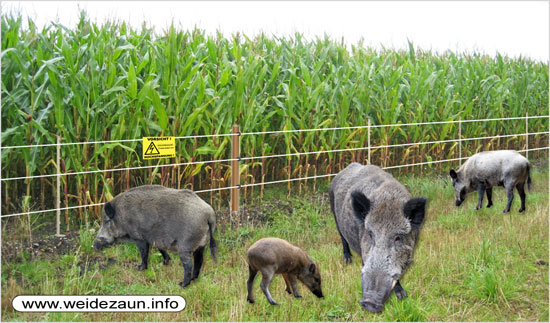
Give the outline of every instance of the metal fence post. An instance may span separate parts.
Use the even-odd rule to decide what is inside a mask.
[[[462,155],[462,143],[461,126],[462,122],[461,121],[461,117],[459,117],[459,121],[458,125],[459,129],[459,157],[461,161]]]
[[[525,123],[525,133],[526,133],[525,137],[525,141],[526,157],[528,160],[529,156],[529,150],[528,152],[529,146],[529,137],[528,132],[529,134],[528,127],[528,112],[526,112]]]
[[[61,174],[60,167],[60,144],[61,138],[60,136],[56,136],[57,138],[56,153],[56,167],[57,169],[56,184],[56,232],[55,237],[61,237],[65,236],[60,233],[60,195],[61,195],[60,190],[60,172]]]
[[[234,188],[231,188],[231,210],[232,214],[238,214],[239,204],[240,175],[239,163],[240,161],[240,129],[238,125],[234,125],[232,129],[233,136],[232,137],[232,154],[231,158],[233,159],[231,163],[231,175],[232,173],[231,186]]]
[[[368,164],[371,164],[371,144],[370,140],[371,136],[371,121],[369,117],[368,122],[368,147],[367,145],[368,151]]]

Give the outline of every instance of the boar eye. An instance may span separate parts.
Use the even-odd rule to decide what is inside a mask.
[[[370,239],[374,240],[374,233],[370,230],[368,230],[368,232]]]

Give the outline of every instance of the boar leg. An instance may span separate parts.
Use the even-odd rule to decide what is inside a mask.
[[[508,183],[505,187],[508,200],[507,205],[503,213],[506,213],[510,211],[510,209],[512,202],[514,198],[513,191],[514,186],[509,184]]]
[[[250,264],[249,266],[249,277],[247,281],[247,289],[248,293],[247,297],[247,301],[252,304],[255,303],[253,295],[253,286],[254,280],[256,276],[258,271],[254,269]]]
[[[487,208],[489,208],[493,205],[492,196],[492,187],[488,188],[486,188],[486,193],[488,201]]]
[[[163,257],[163,263],[164,265],[168,265],[169,264],[171,259],[169,255],[165,250],[160,250],[159,248],[159,250]]]
[[[398,280],[394,288],[394,290],[395,294],[398,299],[402,299],[408,296],[407,295],[407,294],[401,285],[399,281]]]
[[[519,212],[523,212],[525,209],[525,201],[526,197],[524,189],[524,183],[520,184],[518,184],[517,183],[516,188],[519,194],[521,201],[521,206],[519,210]]]
[[[260,286],[266,297],[269,303],[273,305],[279,305],[271,296],[271,295],[268,289],[274,274],[274,270],[272,268],[268,267],[269,268],[263,268],[262,271],[262,280],[260,284]]]
[[[296,298],[300,298],[302,297],[298,292],[298,290],[297,279],[295,275],[289,275],[289,277],[291,284],[293,292],[294,297]]]
[[[150,244],[147,242],[142,240],[138,240],[137,242],[136,240],[136,245],[139,251],[141,257],[142,263],[139,265],[135,268],[139,270],[143,270],[147,269],[148,265],[148,256],[150,248]]]
[[[285,290],[288,294],[292,294],[292,289],[290,280],[288,276],[288,274],[282,274],[283,277],[286,285],[286,289]]]
[[[184,287],[188,286],[191,282],[192,274],[191,274],[193,267],[193,263],[191,255],[191,252],[187,251],[180,251],[179,254],[180,260],[182,265],[184,269],[184,280],[178,284],[183,287]]]
[[[340,234],[343,246],[343,252],[344,262],[347,263],[351,263],[351,257],[352,257],[349,246],[348,242],[344,239],[342,235]]]
[[[331,191],[329,191],[329,199],[330,205],[336,224],[337,230],[340,236],[342,242],[343,248],[343,252],[344,262],[347,263],[351,263],[351,257],[352,257],[348,243],[343,236],[339,228],[338,221],[336,217],[334,202],[334,193]]]
[[[485,188],[486,188],[484,184],[480,183],[477,187],[478,195],[478,203],[476,207],[475,206],[475,210],[478,210],[482,208],[482,203],[485,192]]]
[[[197,249],[193,254],[194,261],[193,262],[193,273],[192,280],[197,279],[198,277],[203,263],[205,246],[202,246]]]

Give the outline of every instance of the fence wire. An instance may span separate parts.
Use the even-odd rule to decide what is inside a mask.
[[[210,189],[194,191],[196,193],[201,193],[225,190],[236,188],[241,188],[265,185],[277,184],[302,180],[332,177],[337,175],[338,173],[328,174],[305,177],[288,179],[266,182],[247,184]],[[57,211],[57,210],[61,211],[80,208],[104,205],[106,203],[97,203],[95,204],[83,205],[52,209],[15,213],[16,214],[2,215],[0,218],[12,217],[22,215],[43,213]],[[388,170],[389,169],[394,169],[408,167],[418,166],[463,160],[470,157],[459,157],[461,158],[456,158],[424,162],[401,165],[383,167],[382,169]],[[519,150],[516,152],[522,152],[546,150],[550,148],[550,147],[538,147],[540,148],[535,148]]]
[[[131,170],[144,169],[167,167],[179,166],[200,164],[215,163],[235,161],[238,161],[239,159],[232,158],[234,159],[213,160],[207,161],[202,161],[179,163],[168,164],[149,166],[141,166],[122,168],[88,171],[74,172],[62,173],[50,174],[27,176],[7,178],[2,178],[1,181],[21,180],[26,179],[43,178],[61,176],[77,175],[98,173],[111,172]]]
[[[0,178],[0,181],[5,181],[64,176],[122,171],[201,164],[251,160],[327,153],[353,151],[361,150],[413,146],[429,144],[436,144],[509,137],[519,137],[546,134],[550,132],[543,132],[527,133],[467,138],[411,143],[342,149],[312,152],[303,152],[287,154],[248,157],[216,160],[176,163],[162,165],[130,167],[113,169],[86,171],[5,178]],[[543,118],[550,118],[549,114],[544,116],[531,116],[500,118],[425,122],[383,125],[374,125],[347,127],[342,127],[307,129],[252,132],[223,134],[180,136],[174,138],[179,139],[187,139],[232,136],[238,136],[268,134],[295,133],[317,131],[327,131],[372,128],[429,125],[455,123],[466,123],[492,121],[517,120],[523,120]],[[320,175],[249,184],[194,191],[196,193],[201,193],[265,185],[337,176],[337,174]],[[115,140],[80,142],[46,144],[11,146],[4,146],[0,149],[11,149],[44,147],[77,145],[98,144],[141,141],[143,139],[124,139],[122,140]],[[104,203],[91,204],[52,209],[23,212],[0,216],[4,218],[28,214],[34,214],[99,206],[106,204]],[[463,160],[470,157],[456,158],[384,167],[383,169],[392,169],[433,164],[447,162]],[[517,152],[526,152],[550,149],[547,147],[541,147],[521,150]]]
[[[535,135],[550,134],[547,130],[546,132],[522,133],[507,135],[501,135],[480,137],[456,139],[434,141],[398,144],[364,147],[340,149],[311,152],[304,152],[285,154],[258,156],[245,157],[229,159],[202,161],[169,164],[148,166],[141,166],[121,168],[87,171],[61,173],[38,175],[4,178],[0,179],[2,181],[22,180],[40,178],[44,178],[60,176],[66,176],[100,173],[123,171],[131,170],[146,169],[161,167],[167,167],[214,163],[237,161],[245,161],[259,159],[266,159],[282,157],[288,157],[319,154],[351,151],[374,150],[384,148],[402,147],[423,145],[430,144],[436,144],[457,142],[464,141],[481,140],[497,138],[502,138],[528,136]]]
[[[521,120],[545,118],[550,118],[550,115],[545,115],[543,116],[530,116],[516,117],[498,118],[482,119],[460,120],[438,121],[430,122],[408,123],[381,125],[359,126],[343,127],[321,128],[286,130],[265,131],[257,132],[228,133],[224,134],[197,135],[183,136],[175,136],[175,139],[184,139],[205,138],[231,136],[241,136],[250,135],[269,134],[292,133],[319,131],[347,130],[385,127],[408,126],[429,125],[453,123],[465,123],[489,121]],[[137,139],[129,139],[113,140],[95,141],[60,143],[26,145],[10,146],[2,146],[0,149],[36,148],[43,147],[77,145],[99,144],[123,142],[132,142],[141,141],[142,137]]]
[[[47,147],[58,146],[82,145],[95,144],[103,144],[110,143],[127,142],[131,142],[142,141],[142,137],[137,139],[128,139],[112,140],[96,141],[76,142],[62,143],[56,144],[58,143],[44,144],[27,145],[11,146],[6,146],[0,147],[0,149],[6,149],[29,148]],[[236,134],[230,133],[232,134],[221,134],[203,135],[181,136],[174,136],[175,139],[184,139],[205,138],[217,137],[230,136],[235,136],[240,134]]]
[[[545,116],[532,116],[518,117],[498,118],[482,119],[460,120],[441,121],[429,122],[409,123],[397,124],[379,125],[361,126],[343,127],[325,128],[307,129],[285,130],[272,131],[254,132],[247,132],[241,133],[242,136],[249,135],[271,134],[288,133],[310,132],[315,131],[342,130],[362,129],[371,128],[391,127],[406,126],[431,125],[437,124],[458,123],[468,123],[472,122],[493,121],[516,120],[532,119],[543,118],[550,118],[550,114]]]
[[[455,142],[476,140],[480,140],[498,138],[515,137],[524,136],[546,134],[550,134],[550,132],[525,133],[516,134],[479,137],[458,139],[444,140],[412,143],[400,144],[385,145],[366,147],[352,148],[329,150],[324,151],[308,152],[303,152],[286,154],[270,155],[262,156],[242,157],[241,160],[245,161],[249,160],[260,159],[266,159],[279,157],[296,156],[316,154],[327,153],[340,152],[353,151],[366,150],[370,149],[372,150],[384,148],[415,146],[430,144],[450,143]]]

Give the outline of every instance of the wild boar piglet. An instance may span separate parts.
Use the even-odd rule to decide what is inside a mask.
[[[247,282],[247,291],[248,289],[247,301],[251,303],[255,302],[252,289],[254,280],[259,270],[262,274],[262,280],[260,286],[270,304],[275,305],[279,305],[272,297],[269,291],[269,286],[272,279],[275,274],[281,274],[285,280],[287,293],[292,294],[298,299],[302,296],[298,293],[297,280],[298,280],[308,287],[313,294],[320,298],[323,297],[321,286],[321,278],[318,266],[313,261],[303,250],[285,240],[277,238],[263,238],[254,243],[247,251],[247,258],[249,270],[249,278]]]

